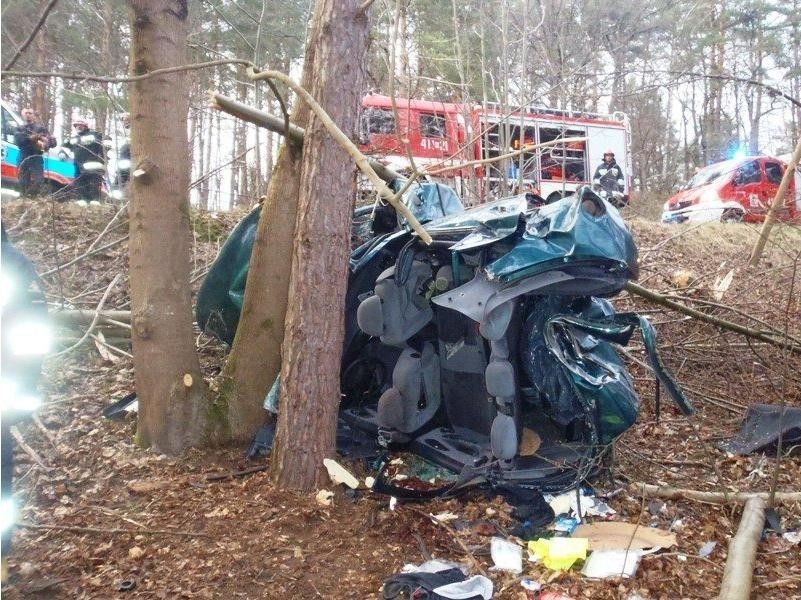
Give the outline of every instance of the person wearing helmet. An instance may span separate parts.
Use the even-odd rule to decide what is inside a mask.
[[[73,187],[80,198],[89,199],[98,199],[100,195],[103,169],[95,168],[98,162],[102,167],[106,161],[105,149],[101,132],[90,129],[88,121],[84,118],[80,117],[73,120],[73,134],[68,142],[63,145],[73,150],[76,173],[76,179],[73,183]]]
[[[608,148],[604,153],[602,162],[596,169],[593,179],[593,184],[599,186],[611,194],[614,192],[624,192],[624,174],[621,167],[616,163],[614,150]]]

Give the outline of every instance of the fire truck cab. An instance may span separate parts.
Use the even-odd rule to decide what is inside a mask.
[[[462,105],[450,103],[396,98],[394,109],[391,97],[375,94],[368,94],[363,99],[363,108],[360,123],[360,149],[368,154],[380,156],[382,162],[395,169],[402,172],[410,167],[410,154],[416,167],[437,165],[443,167],[464,162],[468,157],[463,147],[465,140],[465,119]],[[459,177],[462,171],[444,171],[442,176]],[[395,111],[399,120],[396,126]]]

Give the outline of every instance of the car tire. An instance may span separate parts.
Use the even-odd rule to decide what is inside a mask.
[[[563,199],[564,197],[562,193],[560,192],[553,192],[548,196],[546,200],[546,204],[551,204],[558,201]]]
[[[731,208],[724,210],[720,218],[720,223],[738,223],[743,221],[744,212],[740,210]]]

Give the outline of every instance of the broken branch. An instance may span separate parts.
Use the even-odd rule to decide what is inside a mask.
[[[758,238],[752,251],[749,262],[749,266],[757,266],[759,262],[766,243],[780,208],[783,204],[791,182],[793,181],[796,167],[801,159],[801,139],[799,139],[788,165],[787,165],[781,181],[774,198],[769,208]]]
[[[90,256],[117,245],[129,239],[127,234],[121,238],[105,245],[86,252],[71,260],[44,273],[39,277],[44,278],[54,274]]]
[[[707,492],[682,488],[678,488],[642,483],[634,483],[630,485],[634,492],[643,494],[650,497],[679,500],[683,499],[717,504],[736,503],[746,502],[755,497],[767,502],[770,492]],[[801,492],[776,492],[775,497],[775,503],[788,503],[801,502]]]
[[[625,285],[625,289],[630,293],[646,299],[654,303],[672,309],[701,321],[709,323],[718,327],[738,333],[747,337],[760,340],[791,351],[795,353],[801,353],[801,348],[798,344],[777,339],[769,335],[755,330],[699,311],[669,299],[664,295],[640,286],[630,281]]]
[[[299,145],[303,143],[305,132],[303,128],[291,123],[287,134],[285,127],[284,119],[249,106],[210,89],[209,94],[211,107],[281,135],[285,135],[291,143]],[[367,159],[370,165],[379,177],[388,183],[396,179],[402,179],[401,175],[393,170],[371,159]]]
[[[747,500],[736,535],[731,540],[719,596],[719,600],[748,600],[751,596],[752,579],[757,548],[765,522],[765,500],[759,497],[752,497]]]
[[[91,322],[88,328],[82,337],[73,345],[51,356],[60,356],[70,352],[78,347],[86,341],[93,332],[99,320],[101,311],[111,291],[122,277],[122,275],[118,273],[114,278],[105,291],[96,308]]]
[[[37,464],[42,468],[48,470],[50,469],[36,451],[26,443],[23,437],[16,426],[11,426],[10,431],[12,436],[16,441],[20,448]]]
[[[345,135],[311,95],[310,93],[285,74],[278,71],[271,71],[257,72],[252,68],[248,68],[248,77],[254,81],[273,79],[280,81],[292,89],[309,107],[335,141],[343,148],[354,161],[357,166],[375,187],[380,197],[392,204],[396,211],[405,218],[410,227],[415,231],[424,243],[431,244],[433,240],[405,204],[403,204],[387,186],[384,180],[380,178],[372,167],[369,160],[362,154],[351,140]]]
[[[172,535],[186,537],[200,537],[207,538],[212,536],[203,533],[172,530],[105,528],[73,526],[67,526],[51,524],[36,524],[21,522],[16,525],[22,528],[38,530],[46,530],[69,531],[84,533],[103,533],[137,535],[147,534],[156,535]]]

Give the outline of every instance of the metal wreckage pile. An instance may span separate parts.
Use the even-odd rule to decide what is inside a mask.
[[[587,187],[562,200],[547,205],[531,194],[509,197],[466,210],[452,188],[437,183],[414,183],[404,192],[403,201],[434,240],[426,246],[390,206],[362,207],[354,220],[354,238],[360,241],[352,251],[346,305],[338,444],[341,454],[370,458],[401,447],[459,475],[444,487],[424,491],[399,488],[379,476],[374,489],[402,497],[429,497],[452,494],[473,484],[557,492],[573,487],[597,470],[612,441],[636,421],[639,404],[632,380],[613,345],[625,345],[638,328],[659,382],[686,415],[694,411],[658,358],[654,331],[646,319],[634,313],[616,313],[606,298],[616,295],[638,272],[636,245],[617,210]],[[197,319],[205,331],[231,344],[239,318],[250,256],[259,216],[258,207],[236,226],[209,272],[198,296]],[[277,411],[278,380],[266,399],[266,409]],[[262,432],[262,450],[272,442],[269,432]],[[392,186],[398,191],[405,182],[397,179]]]

